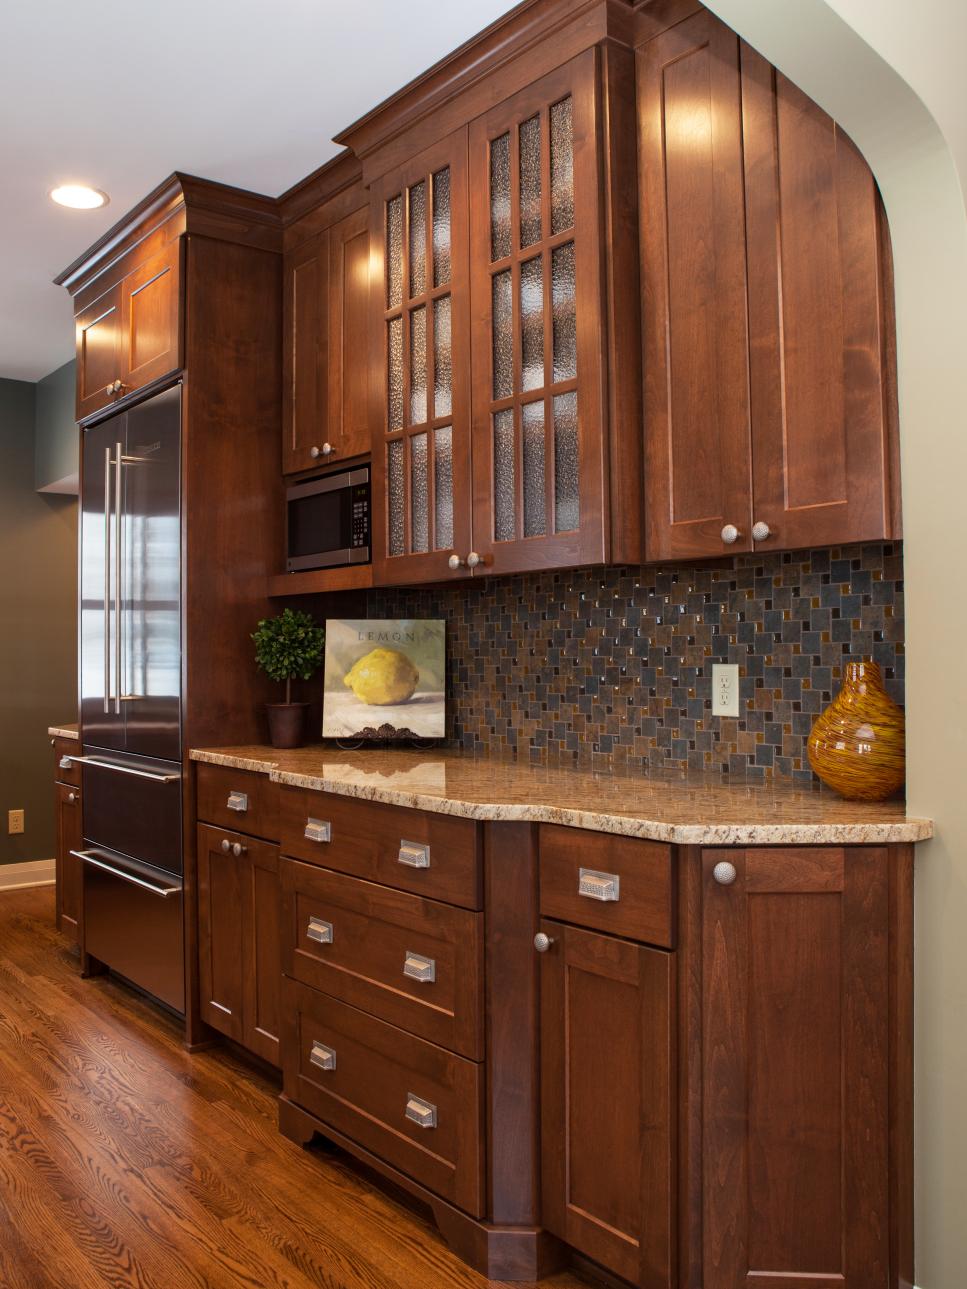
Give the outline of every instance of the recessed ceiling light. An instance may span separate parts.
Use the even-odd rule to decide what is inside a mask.
[[[85,185],[73,184],[68,184],[54,187],[48,194],[55,203],[68,208],[86,210],[99,208],[109,203],[109,196],[102,191]]]

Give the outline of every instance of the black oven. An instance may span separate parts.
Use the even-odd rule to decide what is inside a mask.
[[[369,466],[365,466],[340,473],[325,475],[290,486],[287,491],[287,570],[291,572],[369,562],[371,558],[371,495]]]

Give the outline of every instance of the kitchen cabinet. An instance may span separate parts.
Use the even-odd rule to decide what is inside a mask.
[[[876,540],[899,534],[890,237],[873,175],[853,144],[826,114],[709,12],[703,10],[645,43],[637,50],[647,555],[648,561]]]
[[[309,238],[286,249],[283,258],[284,295],[283,300],[284,353],[283,358],[283,472],[290,473],[369,454],[371,447],[368,368],[366,361],[370,296],[368,208],[363,204],[341,218],[333,218],[333,203],[323,204],[313,215],[312,227],[317,229]],[[335,211],[347,204],[343,196]],[[328,215],[332,222],[318,228]],[[295,225],[291,236],[298,237],[299,229]]]
[[[70,754],[79,750],[75,741],[59,738],[51,738],[55,764],[55,817],[56,839],[55,872],[56,890],[55,917],[57,928],[76,943],[79,938],[81,896],[82,864],[70,853],[83,847],[80,776],[79,767],[72,762]]]
[[[175,236],[78,311],[75,320],[77,368],[77,420],[83,420],[181,367],[181,240]]]
[[[891,1114],[909,1115],[910,1105],[897,1106],[894,1098],[911,1093],[896,1059],[894,1008],[907,1006],[907,982],[896,970],[895,946],[905,931],[896,922],[898,861],[881,848],[707,850],[703,855],[702,1022],[704,1129],[704,1286],[708,1289],[832,1283],[852,1289],[899,1284],[899,1228],[905,1219],[893,1188],[895,1142],[904,1136]]]
[[[201,823],[197,831],[197,862],[200,990],[202,1020],[274,1065],[279,1065],[280,992],[281,988],[279,861],[278,845]]]

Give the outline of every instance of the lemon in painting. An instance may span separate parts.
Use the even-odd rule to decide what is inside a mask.
[[[357,660],[344,678],[344,684],[352,690],[357,699],[368,705],[391,705],[407,701],[414,694],[419,678],[419,671],[405,654],[397,650],[388,648],[376,648]]]

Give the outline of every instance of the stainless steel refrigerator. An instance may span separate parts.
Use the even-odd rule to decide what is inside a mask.
[[[182,803],[182,703],[181,384],[83,431],[81,517],[80,624],[80,720],[84,846],[74,854],[83,861],[83,951],[90,970],[109,967],[180,1012],[184,1010],[184,971]]]

